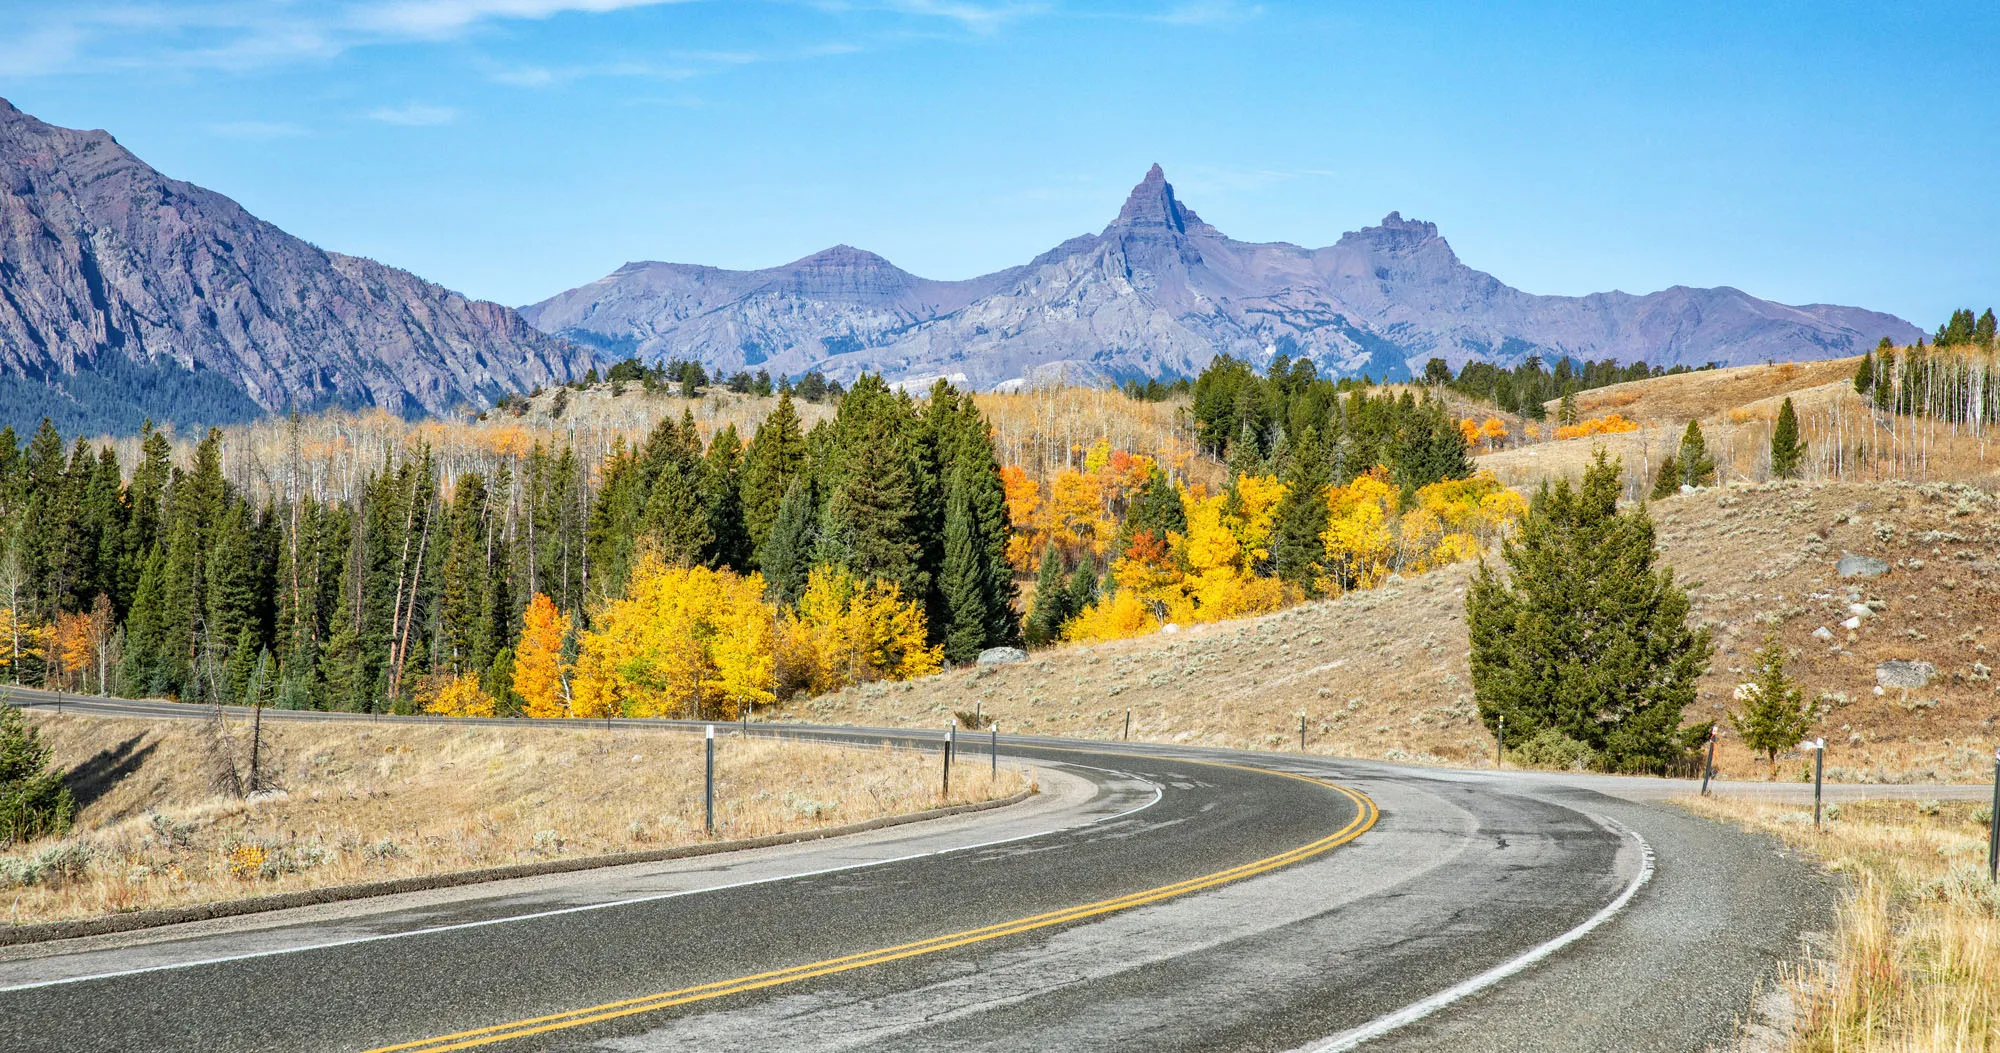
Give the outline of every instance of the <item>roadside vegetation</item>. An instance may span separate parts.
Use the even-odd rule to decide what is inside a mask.
[[[1787,981],[1795,1012],[1783,1049],[1800,1053],[1980,1053],[2000,1049],[2000,895],[1986,874],[1988,806],[1966,803],[1867,801],[1831,805],[1822,828],[1812,827],[1811,808],[1742,799],[1711,797],[1678,802],[1697,814],[1774,834],[1844,877],[1849,885],[1830,950],[1807,959]]]
[[[0,915],[17,924],[221,900],[368,881],[704,843],[703,740],[669,731],[609,731],[572,723],[433,726],[264,722],[257,742],[258,772],[251,776],[249,727],[36,713],[26,719],[47,754],[44,770],[66,778],[77,799],[67,835],[0,841]],[[861,749],[730,736],[726,726],[717,743],[717,841],[821,828],[1011,795],[1028,785],[1023,772],[1003,766],[996,781],[979,762],[955,767],[949,801],[941,798],[937,755],[877,748]],[[15,786],[0,782],[0,802]]]

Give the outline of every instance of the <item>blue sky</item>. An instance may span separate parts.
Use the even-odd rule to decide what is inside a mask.
[[[1150,163],[1160,161],[1185,201],[1232,237],[1322,245],[1393,210],[1437,222],[1462,259],[1530,292],[1565,293],[1726,284],[1786,302],[1841,302],[1890,310],[1932,328],[1955,306],[2000,302],[2000,65],[1986,55],[2000,31],[1995,5],[1374,3],[761,0],[0,0],[0,95],[53,124],[103,128],[163,172],[228,193],[256,213],[326,248],[375,257],[475,295],[520,305],[593,279],[634,258],[765,267],[844,241],[874,250],[923,276],[959,278],[1015,263],[1109,220]]]

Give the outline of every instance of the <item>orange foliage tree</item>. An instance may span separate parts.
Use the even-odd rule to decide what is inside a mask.
[[[536,592],[525,611],[521,635],[516,648],[513,670],[513,688],[524,699],[523,714],[536,719],[572,716],[571,663],[564,657],[564,645],[570,626],[570,617],[559,611],[548,596]]]

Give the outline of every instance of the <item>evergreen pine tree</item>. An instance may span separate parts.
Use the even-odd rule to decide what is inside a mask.
[[[1565,391],[1560,400],[1558,412],[1558,424],[1563,425],[1574,425],[1578,423],[1579,416],[1576,398],[1574,392]]]
[[[1121,530],[1127,539],[1141,530],[1163,542],[1170,533],[1186,534],[1187,529],[1186,512],[1179,492],[1163,471],[1155,468],[1129,506]]]
[[[1991,348],[1996,344],[1996,337],[2000,337],[2000,323],[1996,323],[1996,317],[1993,309],[1989,308],[1979,316],[1974,329],[1974,338],[1977,343],[1986,347]]]
[[[943,613],[945,658],[960,665],[974,660],[985,646],[989,622],[983,546],[979,545],[964,465],[951,474],[947,490],[939,589],[944,606]]]
[[[741,502],[742,445],[734,424],[729,424],[714,436],[702,463],[701,485],[710,538],[707,550],[707,561],[711,566],[726,567],[741,573],[750,570],[751,548]]]
[[[1853,387],[1857,394],[1865,396],[1871,392],[1875,379],[1875,348],[1866,351],[1853,376]],[[1887,350],[1891,347],[1889,338],[1883,337],[1880,346],[1881,350]]]
[[[1071,617],[1081,613],[1098,600],[1100,594],[1099,577],[1096,561],[1087,550],[1080,557],[1071,575],[1065,600],[1065,606]]]
[[[773,595],[780,602],[788,604],[796,601],[804,591],[812,567],[815,544],[813,496],[807,478],[796,474],[789,482],[766,540],[762,558],[762,572]]]
[[[1802,470],[1805,446],[1800,436],[1797,418],[1792,399],[1787,396],[1781,405],[1771,438],[1771,461],[1772,473],[1776,478],[1787,479],[1797,478]]]
[[[1518,532],[1503,543],[1506,581],[1484,562],[1467,596],[1473,686],[1483,718],[1491,728],[1504,715],[1510,739],[1523,742],[1549,731],[1593,751],[1601,766],[1616,771],[1656,771],[1683,750],[1678,724],[1713,651],[1708,630],[1688,627],[1690,604],[1668,568],[1655,569],[1654,525],[1643,507],[1619,513],[1620,468],[1599,449],[1578,490],[1565,479],[1536,493]]]
[[[1897,355],[1893,347],[1878,348],[1876,356],[1874,379],[1872,386],[1873,403],[1878,411],[1888,411],[1894,403],[1895,385],[1897,370]]]
[[[1677,460],[1683,485],[1699,487],[1714,485],[1716,481],[1716,464],[1708,451],[1698,419],[1691,419],[1684,432]]]
[[[245,624],[237,634],[223,664],[220,682],[217,686],[225,704],[247,704],[251,681],[256,671],[257,659],[261,649],[253,628]]]
[[[1444,480],[1467,478],[1472,474],[1467,443],[1461,430],[1452,422],[1441,401],[1427,398],[1420,406],[1406,393],[1393,412],[1401,419],[1394,451],[1394,473],[1397,481],[1407,493]]]
[[[911,471],[894,420],[885,414],[874,418],[858,447],[846,451],[847,461],[821,524],[822,561],[847,568],[858,580],[880,580],[897,585],[905,598],[924,598],[930,583],[920,564],[921,547],[910,522],[913,494]]]
[[[1027,639],[1032,646],[1043,646],[1059,638],[1062,626],[1074,613],[1067,606],[1068,595],[1063,561],[1058,547],[1052,544],[1045,547],[1037,578],[1033,604],[1026,626]]]
[[[643,531],[658,547],[661,556],[671,562],[690,564],[702,562],[714,540],[704,499],[700,444],[692,418],[688,414],[678,432],[679,437],[658,461],[657,470],[646,505]]]
[[[18,707],[0,704],[0,844],[10,844],[68,833],[76,811],[63,769],[51,764],[51,747],[41,740],[37,729],[29,723]]]
[[[1773,766],[1772,774],[1775,779],[1775,762],[1777,754],[1795,747],[1812,726],[1812,713],[1803,698],[1803,692],[1786,671],[1786,650],[1776,634],[1771,633],[1757,653],[1755,678],[1737,692],[1744,705],[1742,710],[1731,715],[1731,722],[1752,752],[1765,754]]]
[[[1678,495],[1681,484],[1681,472],[1677,457],[1670,453],[1663,458],[1649,497],[1653,500],[1657,500]]]
[[[1315,583],[1321,575],[1325,548],[1323,537],[1329,521],[1328,491],[1332,477],[1329,451],[1317,430],[1309,428],[1298,443],[1287,478],[1287,489],[1274,512],[1270,549],[1272,566],[1276,576],[1313,596],[1319,592]]]
[[[791,393],[787,389],[780,394],[777,406],[758,428],[745,456],[742,477],[741,501],[744,526],[756,565],[762,567],[762,549],[790,481],[806,468],[806,444]]]

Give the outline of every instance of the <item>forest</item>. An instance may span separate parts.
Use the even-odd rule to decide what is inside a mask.
[[[224,470],[225,446],[247,432],[212,430],[190,449],[149,426],[125,465],[114,442],[67,438],[46,420],[26,442],[0,431],[0,672],[9,680],[77,691],[321,709],[515,715],[735,717],[748,708],[855,683],[924,675],[995,646],[1107,638],[1264,611],[1475,555],[1524,507],[1519,496],[1471,472],[1464,436],[1436,400],[1357,385],[1341,391],[1302,362],[1260,375],[1224,358],[1198,378],[1183,414],[1206,454],[1189,454],[1155,431],[1101,423],[1157,419],[1149,403],[1112,392],[973,397],[940,383],[919,398],[865,375],[848,387],[808,385],[830,404],[807,429],[788,381],[754,429],[690,411],[593,447],[493,420],[415,425],[371,462],[349,446],[327,446],[313,420],[293,416],[254,483]],[[701,396],[710,379],[682,368],[640,373],[639,385]],[[1097,433],[1076,431],[1079,396],[1100,404]]]

